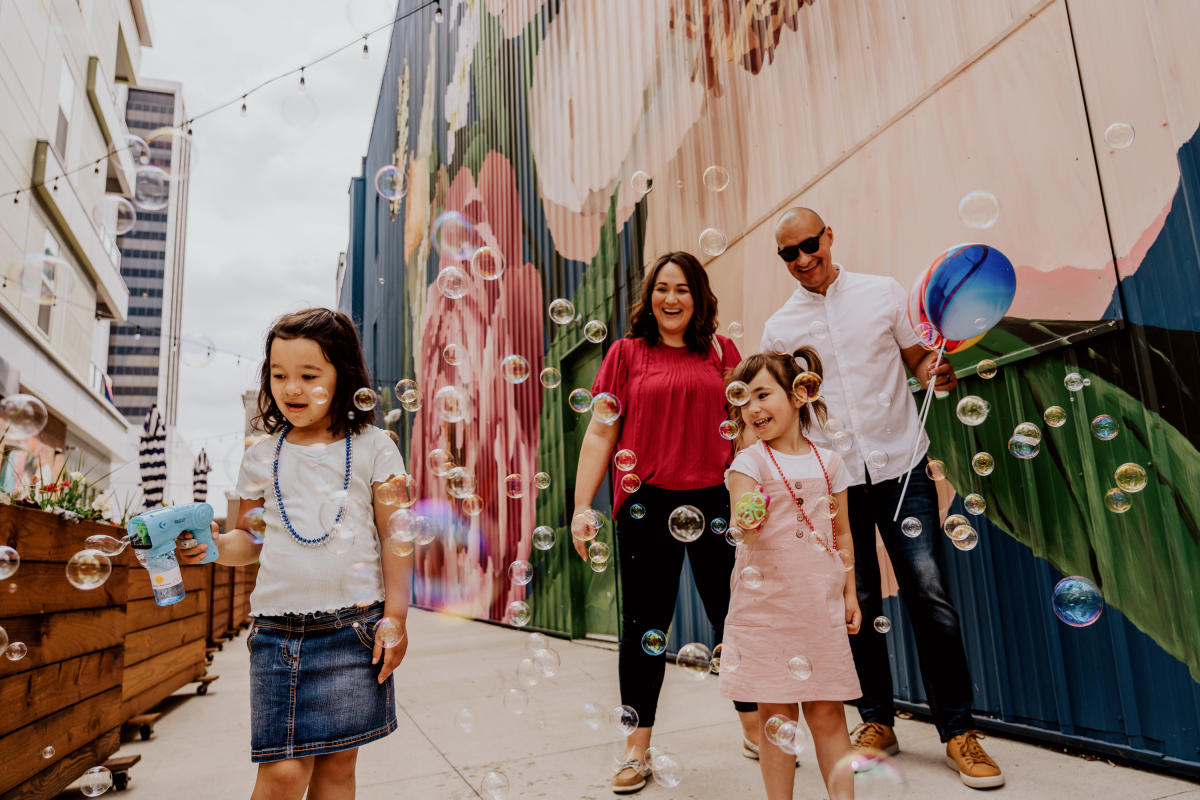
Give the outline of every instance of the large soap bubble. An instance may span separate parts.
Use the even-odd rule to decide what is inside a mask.
[[[0,433],[11,441],[27,439],[39,434],[48,422],[48,412],[41,400],[29,394],[13,394],[0,401]]]
[[[1062,622],[1073,627],[1086,627],[1097,621],[1103,611],[1104,603],[1100,591],[1092,582],[1085,578],[1077,576],[1068,576],[1059,581],[1054,588],[1052,596],[1052,606],[1055,614]]]

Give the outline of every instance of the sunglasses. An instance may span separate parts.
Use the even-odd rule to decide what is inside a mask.
[[[799,257],[800,251],[810,255],[817,252],[820,246],[820,240],[826,230],[824,226],[817,235],[803,240],[797,244],[782,248],[777,251],[782,260],[789,264]]]

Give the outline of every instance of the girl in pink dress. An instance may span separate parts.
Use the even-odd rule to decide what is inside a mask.
[[[848,637],[859,630],[861,616],[856,597],[852,542],[845,503],[849,479],[837,453],[815,447],[804,433],[816,418],[825,419],[824,405],[819,399],[821,365],[815,351],[801,347],[793,356],[758,354],[745,358],[727,377],[727,387],[738,381],[748,386],[748,400],[736,410],[744,429],[752,431],[759,441],[737,454],[726,476],[735,520],[746,536],[737,550],[729,611],[725,621],[720,689],[725,698],[756,703],[767,735],[759,754],[768,800],[792,798],[796,750],[778,731],[777,714],[796,721],[801,704],[822,775],[828,788],[831,769],[851,748],[842,704],[861,695]],[[727,395],[735,401],[746,389],[737,387]]]

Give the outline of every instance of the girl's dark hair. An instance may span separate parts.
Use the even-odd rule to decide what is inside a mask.
[[[282,430],[286,421],[270,390],[270,362],[272,345],[277,338],[287,340],[306,338],[315,341],[336,371],[335,391],[329,402],[330,424],[328,430],[338,437],[346,433],[357,434],[375,421],[375,410],[362,411],[353,405],[353,394],[360,388],[370,386],[369,374],[363,357],[359,336],[352,320],[344,313],[325,308],[308,308],[277,318],[266,336],[264,360],[261,369],[257,421],[269,435]]]
[[[660,339],[658,325],[652,310],[652,294],[660,271],[667,263],[675,263],[683,272],[693,300],[693,313],[684,335],[685,344],[689,350],[701,355],[707,354],[712,347],[712,340],[716,330],[717,299],[710,287],[706,271],[697,259],[689,253],[681,251],[673,251],[660,256],[643,280],[639,299],[632,308],[627,336],[642,339],[648,344],[656,345]]]
[[[798,347],[791,356],[775,353],[757,353],[744,358],[738,365],[727,372],[725,380],[726,386],[735,381],[740,381],[748,385],[763,368],[767,369],[788,395],[792,394],[794,381],[799,374],[805,371],[813,372],[823,380],[823,368],[818,354],[812,347]],[[819,422],[824,423],[828,417],[825,401],[819,398],[814,401],[807,402],[798,409],[801,431],[806,431],[812,423],[814,415]],[[730,418],[740,423],[740,408],[729,405]],[[798,360],[804,360],[805,366],[798,365]]]

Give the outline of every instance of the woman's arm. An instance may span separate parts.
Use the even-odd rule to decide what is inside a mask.
[[[846,554],[849,560],[842,563],[853,564],[855,555],[853,541],[849,523],[848,492],[844,490],[835,494],[838,511],[834,519],[834,526],[837,538],[838,550]],[[846,572],[843,593],[846,610],[846,618],[847,630],[849,634],[857,634],[861,626],[861,612],[857,599],[857,595],[855,571],[853,567]]]
[[[219,556],[215,563],[227,566],[242,566],[255,563],[258,559],[262,547],[261,538],[254,537],[249,531],[236,527],[223,534],[219,533],[215,523],[212,523],[212,537],[218,551]],[[191,547],[182,547],[177,545],[176,552],[179,562],[184,565],[198,564],[207,554],[207,545],[201,544]],[[242,499],[239,505],[238,514],[235,524],[241,524],[249,512],[264,505],[266,499]],[[193,538],[191,533],[186,533],[178,538],[188,540]]]
[[[578,460],[571,527],[573,544],[580,557],[587,561],[587,542],[574,534],[576,527],[586,525],[586,520],[577,518],[580,513],[589,509],[597,491],[606,474],[621,431],[620,420],[610,425],[600,422],[593,416],[584,435]]]
[[[377,678],[381,684],[402,661],[406,653],[408,642],[406,625],[411,593],[412,551],[402,557],[392,552],[383,533],[387,528],[388,519],[400,507],[382,502],[379,498],[379,489],[385,482],[374,482],[373,487],[373,499],[375,522],[381,548],[381,566],[385,593],[384,617],[394,620],[398,625],[401,638],[395,646],[386,648],[377,640],[375,644],[372,663],[378,663],[383,656],[383,665]]]

